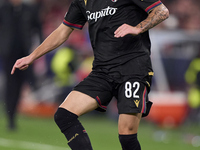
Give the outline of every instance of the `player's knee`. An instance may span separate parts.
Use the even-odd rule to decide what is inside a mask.
[[[137,128],[133,126],[129,125],[131,126],[120,126],[118,130],[119,130],[119,134],[132,134],[137,133]]]
[[[58,108],[58,109],[54,115],[54,120],[60,129],[63,134],[68,128],[71,128],[69,127],[73,126],[74,122],[79,121],[77,120],[78,116],[74,114],[63,108]]]
[[[127,126],[125,129],[127,132],[132,133],[137,130],[132,126]]]

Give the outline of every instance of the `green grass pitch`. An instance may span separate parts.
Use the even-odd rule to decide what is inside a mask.
[[[29,117],[22,115],[18,115],[17,119],[18,129],[15,131],[8,131],[6,127],[6,118],[1,108],[0,110],[0,150],[70,150],[67,144],[65,137],[61,133],[52,118],[41,118]],[[141,144],[142,150],[195,150],[200,149],[200,147],[191,146],[193,141],[189,139],[194,135],[200,135],[200,131],[198,125],[185,125],[175,129],[163,129],[156,126],[144,120],[142,120],[139,130],[138,137]],[[116,121],[108,119],[108,117],[104,114],[100,115],[88,114],[90,115],[80,117],[80,119],[90,137],[94,150],[122,150],[118,140],[117,123]]]

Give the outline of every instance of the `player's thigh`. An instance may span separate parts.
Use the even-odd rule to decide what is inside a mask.
[[[132,114],[121,114],[119,115],[118,124],[118,130],[119,134],[124,135],[130,134],[134,134],[137,133],[139,125],[141,119],[142,113],[134,113]]]
[[[72,91],[66,98],[62,104],[61,103],[60,107],[64,108],[73,113],[79,116],[86,113],[91,111],[97,108],[98,106],[98,105],[95,99],[83,93],[76,91]]]
[[[117,101],[117,105],[119,114],[126,114],[141,113],[145,113],[146,111],[146,104],[148,101],[148,95],[147,84],[146,86],[143,82],[136,80],[138,79],[130,79],[119,85],[119,86],[116,93]]]

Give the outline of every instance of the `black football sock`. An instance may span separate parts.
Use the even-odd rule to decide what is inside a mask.
[[[75,114],[74,114],[63,108],[58,108],[58,109],[54,116],[54,119],[56,123],[60,129],[63,134],[64,134],[68,141],[68,145],[70,146],[72,150],[92,150],[92,147],[88,136],[85,130],[81,124],[78,119],[78,116]]]
[[[119,135],[119,139],[122,147],[122,150],[141,150],[140,144],[137,138],[137,132],[136,134],[126,135]]]

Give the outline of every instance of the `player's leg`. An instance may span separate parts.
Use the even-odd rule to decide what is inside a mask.
[[[70,147],[74,150],[92,150],[92,147],[88,136],[80,122],[78,121],[78,117],[86,113],[95,109],[99,111],[105,111],[108,104],[112,98],[112,85],[106,80],[104,76],[98,75],[91,73],[91,74],[76,86],[75,86],[73,91],[69,94],[65,100],[60,106],[58,110],[55,114],[55,121],[68,140],[68,143]]]
[[[79,116],[95,109],[98,107],[96,100],[89,96],[80,92],[76,91],[72,91],[67,97],[63,103],[60,106],[54,116],[55,120],[55,121],[63,134],[64,134],[68,141],[68,145],[70,146],[72,150],[92,150],[92,147],[88,136],[84,128],[78,119]]]
[[[140,144],[137,138],[137,135],[138,129],[142,114],[140,113],[136,113],[134,114],[120,114],[119,116],[118,125],[119,139],[123,150],[141,150]]]
[[[62,108],[64,108],[77,115],[78,116],[80,116],[97,108],[98,106],[98,105],[95,99],[85,94],[78,91],[72,91],[67,97],[64,102],[59,106]]]
[[[117,103],[119,114],[119,119],[118,123],[119,123],[118,127],[119,133],[119,139],[123,150],[141,150],[141,148],[137,138],[137,133],[139,125],[142,115],[146,114],[150,108],[146,108],[150,105],[147,105],[148,101],[148,86],[145,81],[146,80],[142,81],[135,79],[129,79],[123,83],[119,85],[116,95],[118,100],[118,105]]]

